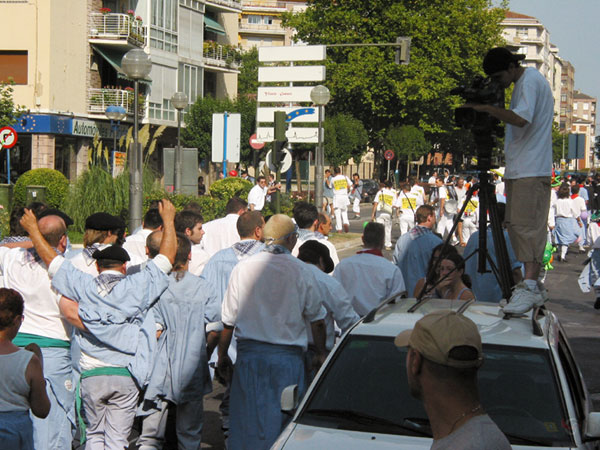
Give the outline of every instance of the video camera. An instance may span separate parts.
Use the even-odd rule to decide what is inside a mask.
[[[499,83],[488,77],[477,76],[470,86],[460,86],[452,90],[450,94],[462,96],[467,103],[487,104],[504,108],[504,89]],[[488,134],[497,137],[502,137],[504,134],[504,128],[500,126],[500,121],[487,113],[483,112],[479,112],[469,107],[459,107],[455,109],[455,122],[458,127],[469,129],[475,134]]]

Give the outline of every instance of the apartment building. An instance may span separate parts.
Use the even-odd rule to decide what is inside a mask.
[[[242,0],[242,12],[239,18],[239,43],[242,48],[246,50],[253,47],[266,46],[287,46],[291,45],[293,35],[295,31],[292,29],[282,27],[282,13],[287,12],[295,13],[304,11],[306,8],[306,0]]]
[[[594,150],[595,146],[596,126],[596,113],[597,99],[576,90],[573,94],[573,120],[570,132],[585,135],[585,153],[584,158],[576,161],[576,168],[580,170],[595,167],[595,154]]]
[[[14,102],[24,106],[28,111],[14,126],[19,135],[18,143],[11,151],[11,177],[13,182],[21,173],[33,168],[56,168],[72,180],[87,169],[89,152],[96,134],[107,148],[113,149],[113,138],[122,136],[133,123],[134,102],[138,101],[141,124],[168,126],[158,143],[154,165],[160,170],[162,147],[174,147],[176,132],[176,111],[169,101],[174,92],[186,92],[190,104],[205,95],[234,97],[237,92],[237,78],[240,59],[237,49],[238,16],[242,10],[240,1],[229,0],[55,0],[42,2],[33,0],[16,0],[2,4],[3,17],[10,17],[0,30],[0,81],[14,79]],[[150,55],[153,66],[147,80],[140,80],[140,97],[134,99],[133,84],[120,66],[124,53],[134,48],[140,48]],[[117,129],[112,126],[105,114],[107,106],[123,106],[128,115]],[[0,174],[6,173],[6,161],[0,163]]]
[[[567,132],[572,129],[573,117],[573,101],[575,77],[575,69],[572,64],[565,60],[562,60],[561,83],[560,112],[559,120],[560,130],[563,133]]]
[[[555,114],[558,123],[560,114],[560,109],[562,66],[558,53],[558,48],[550,43],[550,33],[539,20],[533,17],[511,11],[507,11],[501,24],[503,28],[503,35],[507,46],[517,53],[526,55],[521,65],[528,67],[534,67],[544,75],[550,84],[555,102]]]

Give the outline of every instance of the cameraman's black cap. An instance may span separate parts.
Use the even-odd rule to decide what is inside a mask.
[[[501,71],[507,70],[511,62],[517,62],[525,59],[525,55],[521,54],[515,54],[506,48],[502,47],[498,47],[490,50],[486,55],[483,62],[483,69],[488,76]]]
[[[130,261],[130,258],[126,250],[119,246],[111,245],[101,250],[96,250],[92,255],[93,259],[100,260],[106,259],[124,262]]]
[[[120,218],[104,212],[99,212],[91,215],[86,219],[85,224],[85,229],[90,229],[103,231],[104,230],[110,230],[125,229],[125,223]]]

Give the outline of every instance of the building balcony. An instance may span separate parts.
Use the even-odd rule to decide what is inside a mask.
[[[146,28],[141,21],[130,15],[126,14],[106,13],[91,13],[89,19],[89,39],[90,43],[99,43],[119,46],[126,50],[130,48],[137,47],[144,48],[147,43],[147,35]]]
[[[128,115],[134,115],[134,99],[135,97],[133,89],[88,88],[87,108],[88,114],[100,114],[104,115],[108,106],[121,106],[126,110]],[[138,104],[138,116],[143,117],[145,113],[145,108],[146,100],[144,95],[139,95]]]
[[[282,28],[279,24],[254,24],[245,22],[239,23],[239,32],[242,33],[255,34],[268,35],[272,34],[279,35],[286,35],[286,30]]]
[[[242,5],[241,1],[237,0],[206,0],[205,3],[207,7],[214,7],[214,8],[230,12],[242,13]]]
[[[230,46],[217,44],[212,41],[205,41],[203,48],[203,56],[205,65],[209,68],[223,69],[228,70],[237,71],[241,65],[241,56],[240,52],[237,48]]]
[[[270,12],[282,12],[287,10],[287,4],[285,1],[267,0],[242,0],[242,6],[245,11],[250,11],[257,12],[261,11]]]

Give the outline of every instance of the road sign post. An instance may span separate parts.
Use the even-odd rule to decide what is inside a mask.
[[[390,169],[390,164],[395,155],[393,151],[394,150],[386,150],[384,153],[384,157],[387,161],[387,172],[386,179],[389,180],[390,176],[389,177]]]

